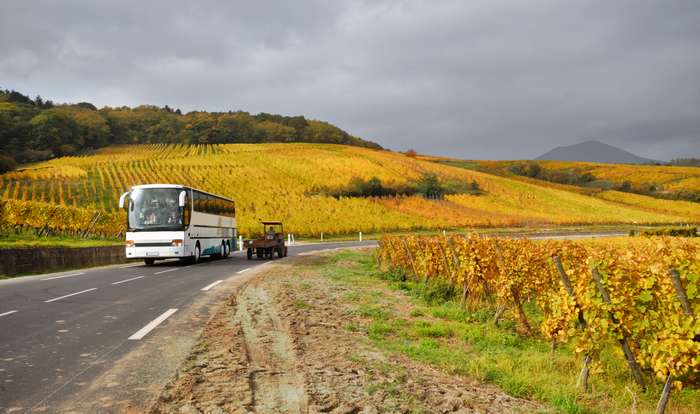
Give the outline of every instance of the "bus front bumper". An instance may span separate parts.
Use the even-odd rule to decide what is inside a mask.
[[[126,247],[126,259],[144,259],[149,258],[154,259],[177,258],[189,256],[184,246],[162,246],[154,247],[151,246],[147,247]]]

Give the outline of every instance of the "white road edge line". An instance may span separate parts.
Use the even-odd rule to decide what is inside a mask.
[[[97,290],[97,288],[90,288],[92,289],[88,289],[81,291],[69,294],[55,298],[49,300],[43,301],[46,303],[50,303],[56,301],[73,296],[84,293],[92,291]]]
[[[178,310],[178,309],[174,308],[168,310],[146,325],[138,331],[128,338],[128,340],[139,340],[146,336],[146,335]]]
[[[71,274],[58,276],[41,279],[42,281],[46,281],[51,280],[64,278],[77,276],[86,274],[84,273],[86,272],[82,272],[78,273],[73,273]]]
[[[18,312],[17,310],[11,310],[13,311],[9,311],[2,313],[0,313],[0,317],[5,316]]]
[[[142,278],[144,278],[144,276],[138,276],[136,277],[135,277],[119,281],[111,283],[113,284],[111,285],[117,285],[123,283],[124,283],[135,280]]]
[[[251,269],[250,267],[245,269],[244,269],[237,272],[235,273],[239,274],[243,273]]]
[[[174,268],[172,269],[165,270],[158,272],[154,273],[154,275],[157,275],[173,271],[178,270],[178,268]]]
[[[120,265],[119,269],[124,269],[134,267],[143,265],[140,263],[132,263],[132,264],[121,266]]]
[[[201,289],[201,291],[207,291],[211,289],[222,282],[224,281],[222,280],[218,280],[208,285]]]

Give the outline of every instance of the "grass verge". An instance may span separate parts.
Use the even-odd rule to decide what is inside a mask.
[[[400,273],[383,273],[378,270],[371,253],[359,251],[344,251],[330,255],[321,265],[321,274],[350,289],[343,299],[351,303],[361,323],[354,322],[347,325],[346,330],[364,333],[377,346],[386,351],[398,353],[456,375],[463,375],[494,384],[513,396],[528,398],[545,403],[556,412],[577,414],[582,413],[654,412],[663,385],[654,381],[644,393],[634,385],[619,347],[612,344],[598,357],[591,374],[591,393],[581,393],[576,386],[576,379],[581,363],[568,345],[552,350],[547,342],[518,334],[514,316],[507,313],[497,327],[493,322],[493,312],[487,307],[475,306],[464,311],[454,300],[456,293],[448,286],[407,281]],[[666,413],[694,413],[700,405],[700,390],[688,387],[680,391],[673,391]],[[538,317],[535,307],[527,310]]]

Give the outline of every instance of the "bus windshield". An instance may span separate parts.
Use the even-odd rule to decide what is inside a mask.
[[[184,189],[172,188],[143,188],[141,189],[135,189],[130,195],[130,201],[128,207],[128,225],[129,231],[173,231],[184,230],[183,219],[183,209],[178,206],[179,193]]]

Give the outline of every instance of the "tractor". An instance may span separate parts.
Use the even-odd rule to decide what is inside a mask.
[[[276,221],[262,221],[263,231],[262,235],[256,239],[246,240],[243,244],[247,251],[247,259],[252,261],[254,253],[258,259],[266,258],[273,259],[276,252],[278,258],[287,257],[287,247],[285,244],[285,236],[282,222]]]

